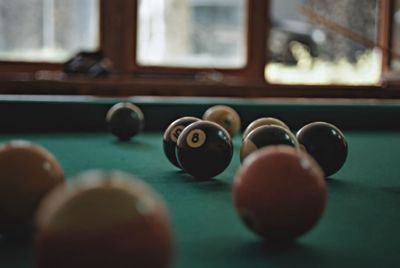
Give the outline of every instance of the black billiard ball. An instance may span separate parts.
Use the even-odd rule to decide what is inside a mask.
[[[36,231],[35,241],[36,263],[35,267],[47,268],[60,267],[86,268],[91,267],[170,267],[173,250],[173,236],[167,208],[158,194],[142,181],[128,174],[118,171],[88,171],[75,178],[73,182],[67,185],[63,184],[51,191],[42,201],[36,215]]]
[[[223,127],[231,136],[232,137],[240,130],[241,124],[240,116],[238,114],[234,109],[228,106],[224,105],[215,105],[206,110],[202,118],[204,120],[211,121],[216,123]]]
[[[294,147],[299,150],[299,144],[296,138],[293,133],[287,129],[283,127],[275,125],[265,125],[256,128],[250,132],[244,140],[241,146],[240,153],[240,158],[242,162],[248,155],[261,148],[273,145],[286,145]]]
[[[18,140],[14,140],[0,146],[0,189],[2,189],[0,197],[0,233],[9,235],[24,234],[31,229],[32,218],[42,197],[53,188],[64,181],[64,176],[61,166],[58,161],[48,150],[41,146],[27,141]]]
[[[225,170],[231,161],[233,153],[233,148],[232,141],[228,132],[222,127],[214,122],[206,121],[198,121],[187,126],[181,133],[178,139],[176,149],[176,155],[179,163],[183,170],[196,178],[205,179],[211,178],[216,176]]]
[[[236,210],[247,227],[264,239],[273,242],[288,242],[307,232],[316,225],[324,210],[327,197],[327,188],[323,173],[316,161],[305,152],[285,145],[264,147],[246,158],[234,177],[233,192],[233,199]]]
[[[180,168],[180,166],[177,160],[175,150],[176,152],[176,144],[179,136],[183,129],[192,123],[201,120],[195,117],[191,117],[187,116],[188,117],[183,117],[176,120],[170,124],[164,133],[163,138],[163,146],[164,152],[169,161],[174,165],[179,168]]]
[[[124,103],[120,102],[111,107],[107,113],[106,118],[107,125],[110,132],[121,140],[125,141],[128,140],[139,133],[143,129],[144,121],[144,116],[142,112],[139,107],[131,103]]]
[[[250,123],[243,133],[243,141],[251,131],[258,127],[266,125],[275,125],[283,127],[287,129],[288,130],[290,130],[290,128],[282,121],[276,118],[270,117],[261,117],[263,118],[259,118]]]
[[[319,163],[327,177],[332,175],[341,169],[346,160],[348,151],[348,144],[344,135],[337,127],[329,123],[323,122],[313,122],[302,127],[296,134],[299,143],[303,145],[307,152]]]

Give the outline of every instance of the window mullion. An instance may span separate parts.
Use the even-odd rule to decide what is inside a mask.
[[[101,47],[106,56],[110,58],[116,71],[119,72],[127,72],[132,68],[134,57],[134,40],[133,35],[134,31],[135,11],[136,1],[128,0],[116,0],[112,1],[106,0],[101,0]]]
[[[269,15],[268,9],[269,5],[269,1],[248,0],[248,37],[247,35],[248,43],[248,64],[246,69],[244,73],[244,78],[250,82],[257,83],[265,83],[265,75],[264,75],[267,56],[266,45],[268,32],[269,22]]]

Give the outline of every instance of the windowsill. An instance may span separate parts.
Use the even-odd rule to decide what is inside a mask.
[[[45,95],[86,95],[109,96],[135,96],[139,95],[162,96],[209,96],[214,97],[218,96],[233,97],[277,97],[334,98],[368,98],[391,99],[400,99],[400,81],[398,84],[385,82],[381,85],[360,86],[344,85],[282,85],[262,83],[249,83],[240,80],[236,77],[228,77],[224,79],[213,79],[214,75],[204,73],[196,76],[192,75],[151,75],[115,74],[99,77],[89,77],[85,75],[68,75],[59,71],[39,71],[41,72],[11,73],[0,73],[0,94],[22,94]]]

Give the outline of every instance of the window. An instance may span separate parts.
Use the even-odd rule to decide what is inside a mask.
[[[335,1],[325,0],[273,0],[270,7],[272,26],[270,32],[270,38],[268,43],[271,59],[266,68],[266,79],[271,83],[294,84],[376,84],[380,81],[381,58],[381,52],[370,44],[377,43],[377,14],[378,0],[364,0],[360,6],[360,1],[348,0],[339,0]]]
[[[395,0],[393,6],[393,10],[392,31],[393,34],[392,39],[392,43],[391,45],[393,49],[392,48],[392,52],[391,59],[392,57],[391,65],[392,69],[396,71],[400,71],[400,56],[399,58],[400,52],[400,0]]]
[[[240,0],[139,0],[138,17],[138,35],[137,60],[140,65],[194,67],[213,68],[242,68],[246,63],[246,5],[246,1]]]
[[[287,97],[361,97],[400,98],[400,90],[396,90],[400,82],[400,48],[399,21],[400,0],[365,0],[361,2],[352,0],[119,0],[3,0],[0,4],[0,92],[14,93],[25,87],[33,92],[32,84],[42,93],[51,94],[54,87],[47,80],[56,80],[58,90],[71,93],[119,95],[184,95],[258,97],[270,96]],[[42,71],[39,77],[36,72],[42,70],[62,70],[62,63],[77,52],[82,50],[89,51],[101,50],[113,63],[113,69],[110,75],[96,79],[89,76],[52,75]],[[22,77],[35,83],[18,83]],[[29,72],[29,76],[21,76],[20,72]]]
[[[6,61],[49,62],[64,62],[74,54],[81,50],[92,51],[98,49],[99,43],[99,37],[98,0],[2,0],[0,3],[0,60]]]

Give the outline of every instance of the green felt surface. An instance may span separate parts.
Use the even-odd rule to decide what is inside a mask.
[[[282,248],[266,245],[250,232],[245,227],[238,218],[232,205],[231,192],[232,179],[239,165],[239,156],[240,137],[234,140],[235,154],[232,162],[228,169],[214,180],[206,181],[195,181],[169,164],[162,150],[162,132],[141,133],[130,143],[120,143],[106,133],[9,134],[0,136],[0,143],[13,139],[25,139],[45,146],[58,158],[68,179],[82,171],[93,168],[110,169],[119,169],[133,174],[149,183],[162,195],[170,211],[176,239],[176,251],[174,264],[175,268],[270,267],[392,267],[400,263],[399,245],[400,241],[400,160],[400,132],[345,132],[349,142],[349,154],[347,162],[341,171],[328,180],[329,190],[328,205],[321,221],[315,228],[289,247]],[[7,240],[2,239],[0,243],[0,267],[33,267],[34,252],[30,242]]]

